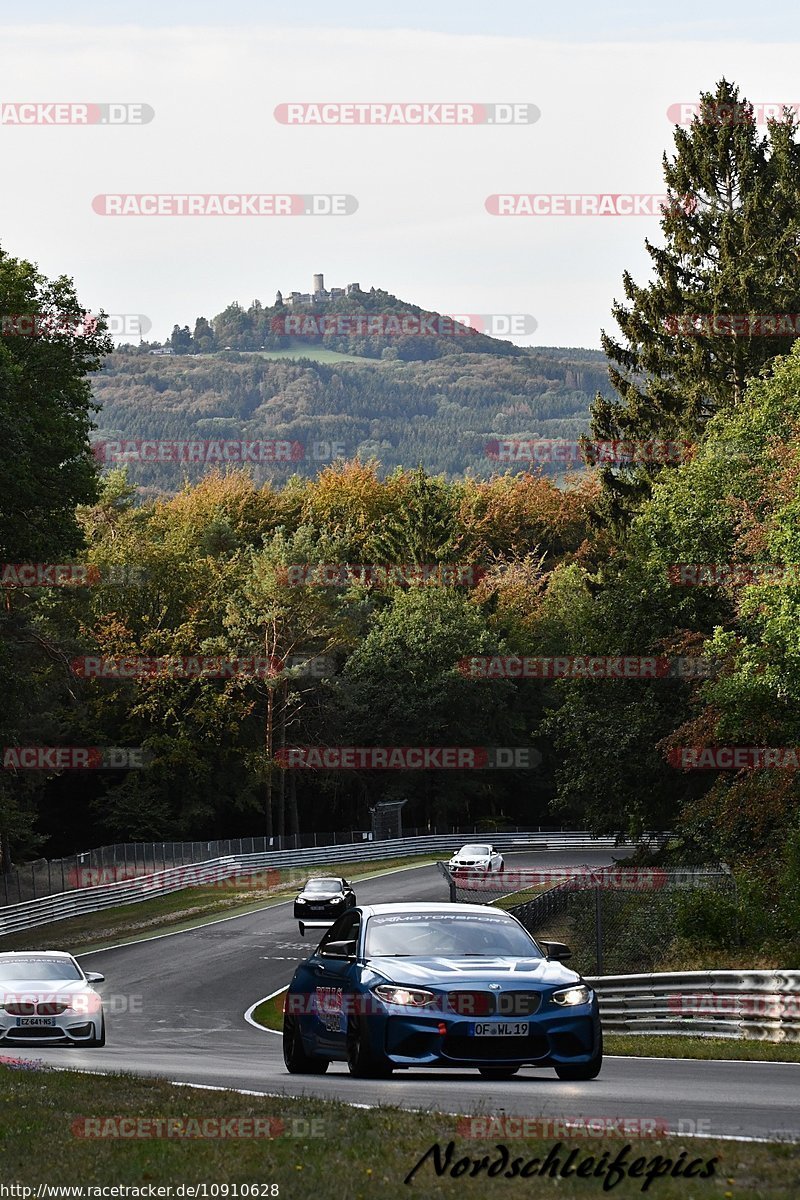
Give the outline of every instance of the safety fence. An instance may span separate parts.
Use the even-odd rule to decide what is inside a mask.
[[[662,1034],[701,1037],[745,1038],[767,1042],[800,1042],[800,970],[719,970],[586,977],[586,981],[597,990],[603,1027],[606,1033],[646,1035]]]
[[[204,863],[222,857],[278,853],[290,850],[312,850],[334,848],[338,851],[357,844],[365,854],[377,857],[372,851],[376,841],[370,831],[347,830],[339,833],[322,833],[284,837],[250,837],[210,841],[121,843],[104,846],[56,860],[42,859],[19,866],[0,874],[0,907],[77,889],[130,879],[173,867]],[[491,840],[500,848],[564,848],[580,844],[606,848],[615,845],[614,837],[592,839],[588,832],[539,829],[515,829],[489,834],[480,834],[472,827],[466,829],[452,828],[441,830],[409,830],[402,839],[385,839],[405,842],[413,838],[441,838],[447,848],[476,837]]]
[[[209,886],[234,887],[260,875],[256,882],[260,891],[274,890],[282,871],[294,868],[309,868],[315,865],[361,863],[413,856],[435,856],[452,853],[460,847],[463,835],[450,834],[376,841],[343,845],[225,856],[201,863],[192,863],[111,881],[88,877],[81,888],[0,907],[0,936],[100,910],[138,902],[191,887]],[[607,851],[614,847],[614,838],[593,839],[587,831],[558,831],[534,838],[514,832],[496,836],[494,844],[505,849],[536,850],[562,849]]]

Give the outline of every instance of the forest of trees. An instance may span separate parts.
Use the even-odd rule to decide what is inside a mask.
[[[597,391],[610,396],[604,354],[595,351],[544,350],[512,356],[458,353],[421,361],[322,361],[265,358],[259,355],[233,352],[193,357],[160,358],[116,352],[94,380],[94,396],[101,409],[94,439],[108,444],[144,440],[260,441],[281,440],[300,446],[300,456],[290,461],[253,465],[255,481],[286,481],[294,473],[311,477],[333,457],[377,459],[384,474],[400,466],[421,466],[452,479],[468,474],[485,479],[505,467],[490,456],[491,446],[500,439],[559,439],[573,444],[588,430],[591,395]],[[130,476],[148,497],[179,490],[184,479],[199,481],[206,467],[189,463],[129,461]],[[542,463],[546,473],[564,474],[565,464]],[[573,471],[583,465],[576,453]],[[514,469],[533,465],[522,460]],[[112,457],[106,465],[120,465]]]

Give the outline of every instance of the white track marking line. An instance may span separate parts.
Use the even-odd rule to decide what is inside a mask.
[[[258,1000],[243,1014],[246,1021],[255,1028],[263,1032],[270,1033],[277,1036],[282,1036],[280,1030],[274,1030],[262,1025],[255,1020],[252,1015],[256,1008],[288,990],[288,984],[283,987],[278,989],[269,995]]]

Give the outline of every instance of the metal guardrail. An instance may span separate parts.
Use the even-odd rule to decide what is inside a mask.
[[[800,1042],[800,970],[719,970],[586,977],[586,981],[597,990],[603,1026],[606,1032],[642,1035],[663,1034],[700,1037],[744,1038],[768,1042]]]
[[[194,886],[217,884],[259,871],[313,866],[318,864],[374,861],[389,858],[454,852],[463,844],[463,835],[458,834],[354,843],[346,845],[228,856],[203,863],[175,867],[114,882],[99,884],[0,908],[0,936],[100,910],[143,901]],[[525,843],[525,849],[611,849],[616,844],[613,837],[593,839],[586,831],[564,831],[556,837],[549,835],[541,842]],[[516,833],[495,835],[493,844],[501,848],[510,848],[520,836]]]
[[[269,837],[257,836],[189,842],[160,842],[118,843],[98,847],[57,859],[39,859],[14,866],[0,874],[0,907],[6,906],[107,882],[129,879],[174,867],[203,863],[227,856],[365,844],[383,839],[365,830],[343,830],[335,832],[318,832]],[[545,848],[549,841],[555,847],[561,837],[573,837],[574,833],[547,827],[514,827],[495,833],[470,826],[447,825],[432,829],[410,828],[400,835],[404,839],[437,836],[461,838],[462,842],[496,840],[505,848]],[[603,838],[597,844],[611,844],[614,840]],[[644,835],[663,839],[669,835]]]

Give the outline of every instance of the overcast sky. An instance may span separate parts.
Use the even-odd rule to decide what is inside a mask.
[[[8,253],[34,259],[45,273],[73,275],[85,306],[115,314],[145,314],[157,338],[200,315],[211,316],[232,300],[273,302],[275,291],[310,290],[312,273],[324,272],[327,287],[358,281],[444,313],[532,314],[538,326],[528,344],[597,346],[625,268],[643,283],[649,273],[643,238],[660,236],[657,216],[492,217],[484,205],[492,193],[661,193],[661,155],[673,145],[668,106],[693,99],[723,76],[737,82],[752,101],[800,104],[796,5],[606,4],[406,0],[402,5],[314,2],[291,5],[252,0],[123,4],[39,1],[34,7],[0,2],[0,106],[54,101],[147,104],[156,115],[144,125],[20,126],[7,121],[14,110],[0,107],[0,243]],[[299,127],[275,120],[276,105],[299,102],[526,102],[542,112],[534,123],[511,126]],[[91,206],[95,195],[120,194],[255,193],[344,194],[356,197],[359,209],[350,216],[101,216]]]

